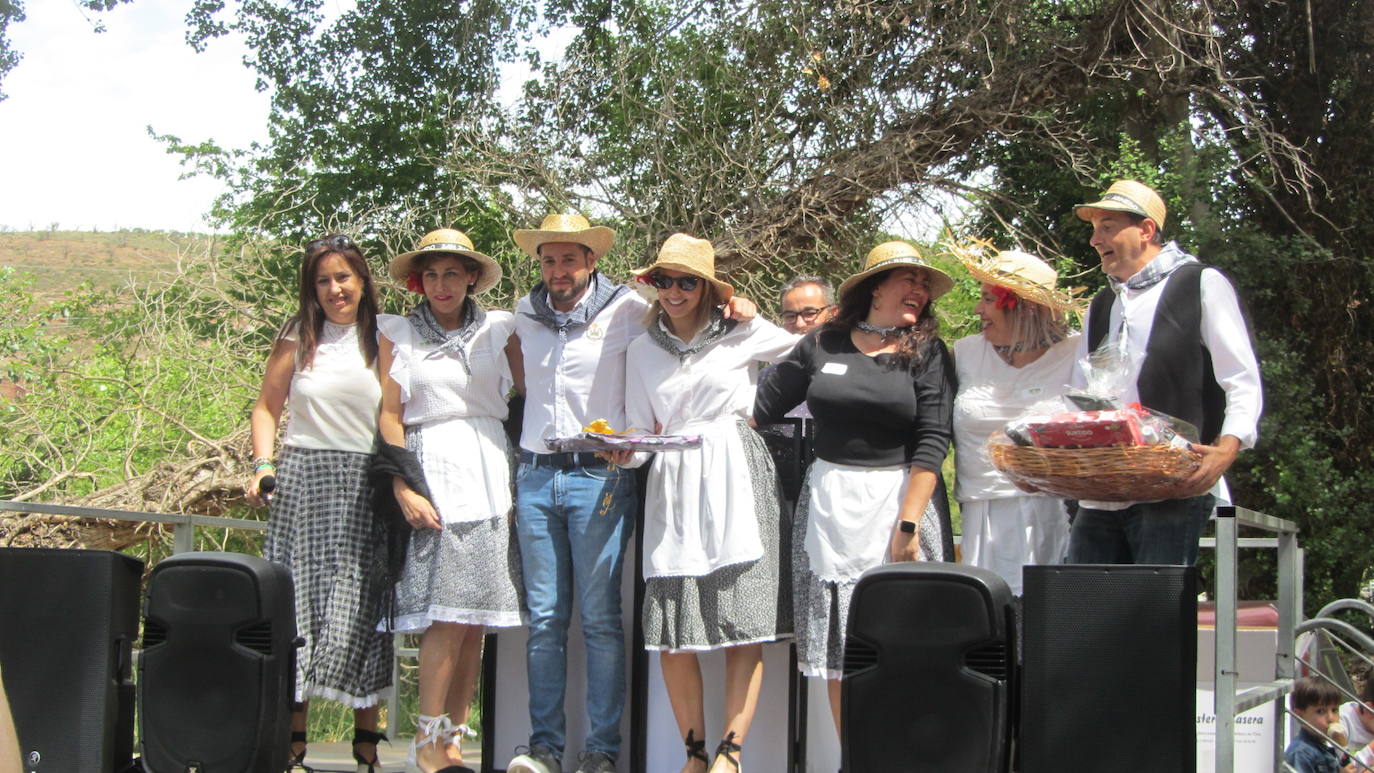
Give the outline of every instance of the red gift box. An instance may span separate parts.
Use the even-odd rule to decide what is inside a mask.
[[[1027,432],[1034,446],[1049,448],[1093,448],[1115,446],[1136,446],[1144,444],[1139,416],[1131,410],[1108,410],[1060,413],[1045,417],[1033,417],[1025,423]]]

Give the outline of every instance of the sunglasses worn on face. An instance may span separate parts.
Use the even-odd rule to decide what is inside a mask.
[[[669,277],[665,275],[656,273],[649,276],[649,280],[652,285],[658,289],[665,290],[673,286],[674,282],[684,292],[690,292],[694,291],[702,280],[700,277],[688,275],[676,277]]]
[[[781,318],[784,323],[791,323],[796,321],[799,317],[807,322],[812,322],[823,312],[830,308],[829,305],[824,307],[806,307],[800,310],[794,311],[785,311],[781,314]]]
[[[305,252],[309,254],[313,253],[322,248],[327,248],[331,250],[342,250],[352,248],[356,246],[352,240],[347,236],[342,234],[334,234],[323,238],[312,240],[305,245]]]

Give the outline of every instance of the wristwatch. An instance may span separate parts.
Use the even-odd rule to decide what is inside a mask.
[[[899,520],[899,529],[902,533],[913,534],[917,531],[917,525],[914,521],[902,519],[903,520]]]

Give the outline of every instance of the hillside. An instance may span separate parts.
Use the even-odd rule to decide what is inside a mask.
[[[0,233],[0,266],[9,266],[35,278],[34,291],[40,295],[56,294],[89,280],[95,287],[111,287],[120,285],[131,279],[143,281],[174,270],[180,256],[202,254],[213,237],[199,234],[124,229],[112,232],[55,231],[13,231]]]

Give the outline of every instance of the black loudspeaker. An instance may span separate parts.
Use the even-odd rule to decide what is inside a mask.
[[[286,767],[295,677],[295,643],[294,588],[287,568],[257,557],[230,553],[181,553],[160,562],[151,574],[147,596],[143,653],[140,662],[139,710],[144,769],[150,773],[182,773],[192,769],[228,773],[277,773]]]
[[[1196,568],[1182,566],[1120,565],[1025,566],[1024,573],[1024,643],[1020,729],[1020,773],[1091,773],[1128,768],[1135,773],[1176,773],[1196,770],[1195,692],[1197,633]]]
[[[912,562],[880,566],[865,573],[857,583],[850,606],[842,687],[842,760],[845,773],[964,773],[1006,771],[1009,764],[1012,691],[1015,670],[1014,613],[1007,583],[991,571],[950,563]]]
[[[0,663],[26,773],[110,772],[125,769],[132,758],[134,692],[131,663],[132,644],[137,635],[139,593],[143,562],[120,553],[88,550],[0,548]]]

